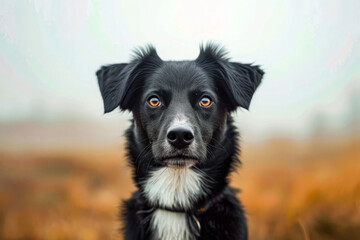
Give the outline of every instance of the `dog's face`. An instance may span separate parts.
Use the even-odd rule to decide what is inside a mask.
[[[144,148],[150,146],[156,163],[173,167],[188,167],[200,162],[206,161],[209,150],[215,143],[222,141],[223,134],[226,129],[226,122],[227,114],[240,106],[248,108],[252,96],[260,82],[263,73],[258,67],[244,64],[229,62],[224,56],[224,52],[212,45],[202,49],[199,56],[195,61],[183,61],[179,62],[163,61],[157,55],[155,49],[151,48],[138,52],[138,57],[129,64],[117,64],[104,67],[97,72],[100,89],[104,100],[105,112],[109,112],[119,106],[123,110],[129,110],[133,112],[135,126],[134,131],[139,143],[147,143]]]
[[[133,111],[138,115],[137,124],[144,128],[148,138],[151,143],[155,161],[165,164],[174,166],[191,165],[198,161],[203,161],[206,157],[207,152],[206,148],[214,137],[214,133],[222,131],[227,114],[223,100],[217,93],[214,82],[208,77],[204,71],[193,62],[170,62],[165,63],[145,80],[143,90]]]

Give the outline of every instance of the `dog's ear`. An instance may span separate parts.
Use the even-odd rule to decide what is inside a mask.
[[[200,53],[196,61],[215,82],[223,91],[229,100],[229,111],[233,111],[238,107],[242,107],[248,110],[253,95],[261,82],[264,72],[257,66],[233,62],[230,62],[226,56],[226,52],[221,48],[213,44],[209,44],[204,47],[200,46]]]
[[[224,63],[224,67],[226,70],[227,77],[226,75],[225,81],[227,84],[227,91],[231,94],[235,101],[236,107],[239,106],[249,110],[250,103],[254,93],[261,82],[262,76],[263,78],[264,73],[258,66],[254,66],[250,64],[245,64],[233,62],[227,62],[229,63]]]
[[[104,105],[104,112],[107,113],[113,111],[117,107],[121,105],[121,100],[125,94],[125,91],[129,73],[129,64],[111,64],[113,65],[103,66],[96,73],[101,94],[103,99]]]
[[[142,81],[157,68],[161,66],[162,61],[158,56],[154,47],[148,46],[145,48],[140,48],[134,51],[134,58],[130,63],[114,64],[101,67],[96,73],[100,90],[104,104],[104,112],[107,113],[112,111],[119,106],[121,110],[131,110],[134,105],[132,101],[135,97],[135,93],[139,90],[139,86],[144,82]]]

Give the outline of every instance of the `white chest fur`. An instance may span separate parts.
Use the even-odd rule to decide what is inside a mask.
[[[203,176],[199,173],[189,168],[182,169],[178,169],[163,167],[151,173],[150,177],[145,184],[144,191],[149,201],[155,205],[159,205],[165,207],[171,207],[187,209],[189,208],[195,199],[203,193],[201,186],[203,183]],[[155,239],[163,239],[176,240],[181,239],[186,240],[192,237],[188,229],[186,221],[186,217],[184,213],[177,213],[158,209],[153,214],[151,221],[151,226],[155,233]]]
[[[165,167],[152,172],[150,177],[147,181],[144,189],[149,201],[153,204],[171,208],[172,207],[187,209],[191,206],[191,204],[202,192],[201,185],[203,181],[202,178],[203,178],[201,174],[189,168],[181,169],[177,169]]]
[[[192,239],[192,236],[188,229],[185,213],[179,213],[158,209],[153,213],[151,221],[151,226],[154,232],[154,239],[159,240],[188,240]]]

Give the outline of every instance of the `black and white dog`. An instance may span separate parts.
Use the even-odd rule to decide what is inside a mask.
[[[131,62],[104,66],[96,72],[106,114],[118,107],[122,110],[130,110],[134,116],[130,128],[126,131],[128,158],[133,170],[133,179],[138,189],[129,200],[124,202],[121,215],[124,223],[125,240],[154,239],[170,240],[175,239],[247,239],[247,224],[242,207],[235,195],[236,191],[228,186],[228,175],[240,162],[238,158],[238,134],[233,124],[231,113],[239,107],[247,109],[254,93],[261,81],[264,72],[257,66],[230,61],[226,56],[225,51],[212,43],[200,48],[200,53],[195,61],[162,61],[152,46],[135,51],[135,57]]]

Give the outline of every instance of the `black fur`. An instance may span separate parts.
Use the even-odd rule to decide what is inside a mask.
[[[188,157],[194,162],[193,171],[200,171],[205,175],[206,183],[202,186],[203,195],[192,202],[192,206],[187,209],[172,209],[176,211],[183,211],[196,217],[201,225],[200,236],[196,239],[247,239],[247,227],[243,209],[235,195],[235,190],[228,186],[228,176],[240,162],[238,158],[238,134],[233,124],[231,113],[238,107],[249,108],[251,99],[262,78],[264,72],[257,66],[232,62],[227,58],[224,50],[212,44],[200,48],[200,53],[196,61],[165,61],[161,60],[152,46],[136,51],[134,59],[129,64],[115,64],[102,67],[97,73],[100,90],[104,101],[105,114],[118,107],[122,110],[130,110],[133,114],[132,126],[126,131],[128,159],[133,171],[133,179],[138,189],[131,198],[123,203],[121,216],[124,224],[125,239],[151,239],[154,231],[150,227],[150,219],[154,208],[163,207],[151,204],[144,193],[144,184],[149,177],[149,172],[164,166],[168,163],[164,160],[171,156],[179,162],[183,164],[183,157],[179,160],[179,155]],[[196,152],[190,148],[165,150],[163,144],[166,139],[166,133],[169,128],[174,117],[177,113],[182,113],[190,120],[197,146]],[[161,101],[161,105],[156,108],[149,107],[146,101],[154,94]],[[199,99],[205,96],[210,98],[214,102],[208,108],[199,107]],[[198,209],[204,207],[205,211],[198,213]]]

